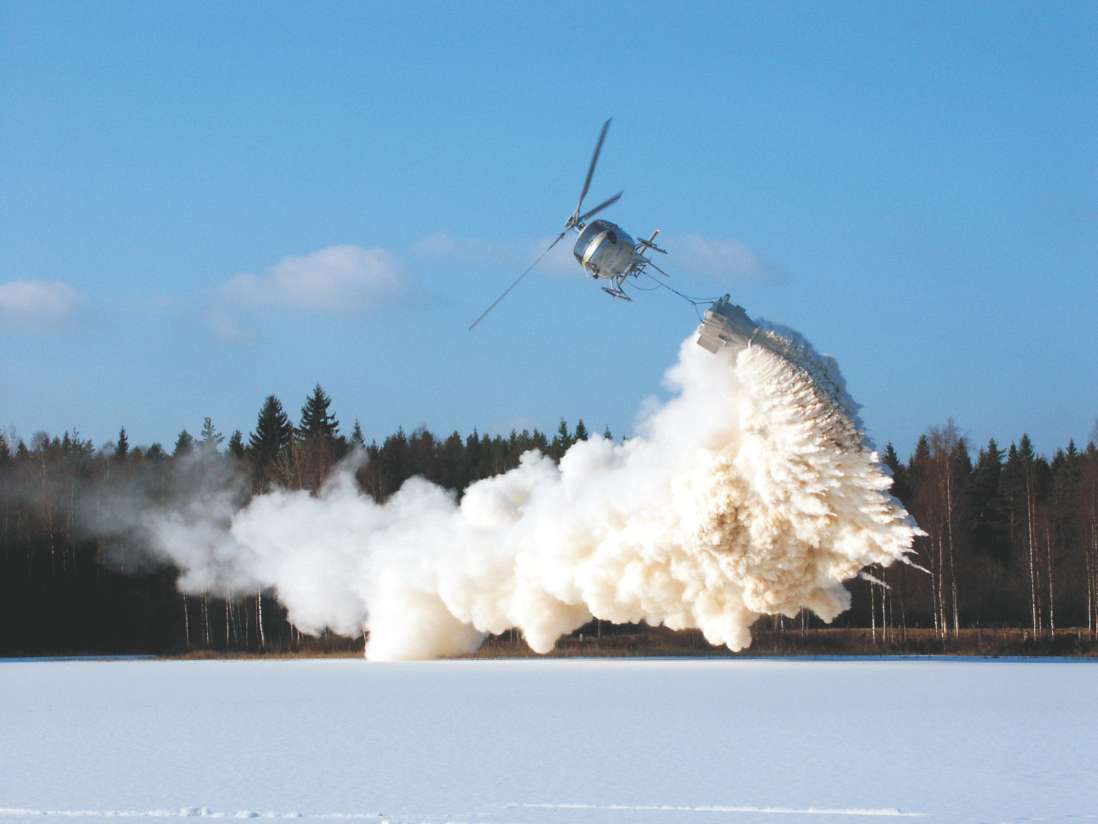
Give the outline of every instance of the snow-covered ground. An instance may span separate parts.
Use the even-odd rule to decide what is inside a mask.
[[[1083,662],[712,660],[531,660],[378,664],[358,660],[242,662],[85,661],[0,662],[0,820],[67,821],[74,817],[149,819],[193,815],[408,822],[710,822],[844,820],[917,816],[929,821],[1098,820],[1098,665]]]

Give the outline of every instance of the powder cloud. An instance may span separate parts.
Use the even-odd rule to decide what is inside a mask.
[[[229,484],[191,493],[187,502],[144,508],[138,520],[149,544],[181,570],[179,587],[188,593],[273,591],[299,629],[315,634],[326,628],[351,637],[368,631],[367,657],[379,660],[427,658],[470,652],[489,634],[517,627],[538,653],[551,650],[557,638],[594,618],[700,629],[710,643],[739,650],[751,643],[751,623],[765,614],[795,615],[803,606],[829,621],[850,605],[844,583],[869,565],[907,562],[918,527],[888,491],[892,481],[865,437],[836,365],[791,331],[767,327],[786,357],[759,345],[723,349],[714,356],[687,338],[666,378],[675,396],[648,411],[636,437],[620,445],[598,438],[576,443],[558,464],[533,450],[512,471],[472,484],[462,496],[414,477],[383,505],[359,492],[352,463],[340,468],[318,494],[278,489],[241,505]]]

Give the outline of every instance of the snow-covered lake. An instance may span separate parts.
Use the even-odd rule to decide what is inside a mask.
[[[1098,820],[1098,665],[1088,662],[712,660],[526,660],[380,664],[361,661],[100,661],[0,662],[0,824],[10,820],[67,821],[74,817],[152,819],[193,815],[408,822],[634,822],[853,821],[909,815],[932,821]]]

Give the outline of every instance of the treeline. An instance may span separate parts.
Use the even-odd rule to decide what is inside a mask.
[[[1024,434],[1004,450],[994,438],[972,455],[969,445],[952,421],[920,437],[910,458],[903,463],[890,443],[881,456],[894,475],[893,494],[901,500],[927,534],[915,541],[917,568],[898,564],[889,568],[870,570],[870,579],[854,585],[854,607],[837,625],[870,627],[874,640],[892,641],[914,628],[932,628],[940,639],[958,638],[965,628],[1023,627],[1030,639],[1055,638],[1058,630],[1081,627],[1093,639],[1098,625],[1098,446],[1098,431],[1082,451],[1072,441],[1048,458],[1036,453],[1029,437]]]
[[[380,442],[367,442],[357,420],[345,436],[325,391],[318,385],[305,400],[296,426],[277,397],[267,396],[248,435],[236,430],[227,437],[207,417],[196,434],[182,430],[169,450],[157,443],[143,447],[133,446],[124,427],[115,441],[98,448],[74,430],[55,437],[40,431],[27,441],[12,433],[0,434],[0,655],[91,653],[170,652],[185,650],[342,649],[361,648],[361,640],[303,636],[289,622],[284,610],[261,592],[231,600],[178,594],[175,585],[177,570],[154,565],[147,553],[127,545],[130,538],[88,526],[103,520],[112,490],[137,487],[152,502],[169,501],[196,454],[203,455],[202,471],[210,471],[217,462],[250,480],[252,495],[276,486],[317,491],[337,463],[358,447],[367,457],[355,474],[361,490],[379,502],[388,499],[409,477],[422,476],[449,489],[462,490],[475,481],[516,467],[522,454],[534,448],[558,460],[573,443],[589,436],[582,419],[572,429],[563,420],[555,434],[523,430],[506,436],[452,433],[443,439],[422,428],[409,433],[399,430]]]
[[[115,442],[98,447],[74,431],[55,436],[39,432],[27,441],[11,433],[0,435],[0,655],[361,648],[362,639],[310,638],[297,632],[281,607],[261,592],[231,600],[178,594],[175,569],[155,565],[126,539],[88,530],[89,515],[102,509],[105,492],[120,485],[138,485],[149,500],[168,500],[180,470],[198,452],[250,480],[252,495],[276,486],[317,491],[339,461],[357,447],[367,456],[355,475],[363,492],[382,502],[415,475],[455,490],[516,467],[522,453],[535,448],[557,460],[589,431],[581,419],[572,429],[564,420],[552,435],[535,430],[493,436],[453,433],[441,438],[422,428],[367,443],[357,420],[346,435],[320,385],[305,400],[296,426],[277,397],[266,398],[252,432],[223,435],[208,417],[195,435],[183,430],[172,446],[132,447],[124,427]],[[916,565],[869,570],[868,580],[853,582],[853,608],[836,621],[838,627],[866,627],[874,642],[889,643],[932,632],[944,645],[973,628],[1022,628],[1030,639],[1052,638],[1067,628],[1098,638],[1098,433],[1082,450],[1071,442],[1048,458],[1036,453],[1026,434],[1004,449],[994,439],[975,453],[952,422],[921,437],[906,462],[889,443],[882,456],[895,478],[893,492],[908,508],[928,535],[917,540]],[[806,613],[794,619],[764,619],[761,629],[805,632],[820,623]]]

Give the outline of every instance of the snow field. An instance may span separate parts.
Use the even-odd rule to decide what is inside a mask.
[[[1093,820],[1097,811],[1098,665],[1087,662],[708,660],[542,660],[379,663],[360,661],[85,661],[0,663],[0,821],[127,818],[238,817],[427,822],[723,822],[918,817],[931,821]]]

